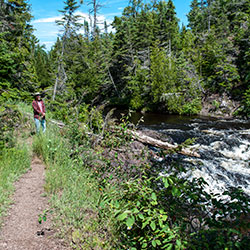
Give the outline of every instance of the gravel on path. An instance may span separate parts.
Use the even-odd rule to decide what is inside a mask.
[[[12,198],[13,203],[3,224],[0,230],[0,250],[65,250],[70,248],[63,245],[63,241],[56,238],[55,236],[55,232],[52,227],[51,217],[50,213],[48,213],[46,222],[39,223],[38,219],[40,214],[42,214],[48,207],[48,198],[44,195],[45,173],[45,168],[41,160],[36,157],[34,157],[31,164],[31,170],[24,174],[15,185],[15,192]]]

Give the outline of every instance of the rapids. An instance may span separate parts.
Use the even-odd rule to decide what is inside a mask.
[[[196,138],[195,142],[193,146],[200,154],[202,158],[197,158],[178,155],[172,157],[178,157],[187,169],[189,169],[186,175],[187,178],[199,177],[203,177],[208,184],[205,191],[216,193],[221,193],[229,187],[241,187],[246,194],[250,195],[250,121],[238,120],[228,120],[214,119],[206,117],[187,117],[152,114],[144,114],[144,122],[139,125],[140,129],[150,129],[169,136],[176,143],[181,143],[190,138]],[[142,116],[140,113],[134,113],[130,119],[135,125]],[[164,173],[164,165],[163,170]]]

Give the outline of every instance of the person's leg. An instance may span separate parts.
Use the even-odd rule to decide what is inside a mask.
[[[41,119],[41,124],[43,129],[43,133],[45,133],[46,129],[46,120],[44,118],[42,121]]]
[[[36,129],[36,133],[39,134],[40,128],[40,120],[36,118],[34,118],[35,122]]]

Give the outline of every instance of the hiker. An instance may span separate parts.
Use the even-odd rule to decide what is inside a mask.
[[[45,112],[45,106],[43,100],[41,98],[41,94],[39,93],[35,93],[34,96],[35,100],[33,100],[32,105],[34,112],[34,118],[36,129],[37,134],[39,134],[40,130],[40,125],[42,125],[43,133],[46,131],[46,127]]]

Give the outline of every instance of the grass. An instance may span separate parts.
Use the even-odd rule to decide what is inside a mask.
[[[54,222],[60,233],[60,236],[65,239],[74,249],[113,249],[109,239],[108,218],[104,219],[99,216],[99,204],[102,194],[98,187],[98,183],[92,176],[91,171],[87,169],[81,161],[72,159],[70,156],[72,153],[66,139],[61,136],[59,130],[54,127],[49,127],[45,135],[39,136],[34,139],[33,145],[33,149],[35,153],[42,157],[47,166],[46,173],[46,184],[45,188],[51,199],[51,205],[54,216]]]
[[[23,145],[19,145],[14,148],[9,149],[5,149],[1,152],[0,159],[0,222],[2,222],[2,219],[5,214],[8,207],[11,203],[10,195],[14,192],[14,187],[13,183],[24,173],[25,173],[30,166],[31,158],[29,151],[27,146]]]
[[[23,113],[24,113],[24,112],[33,114],[32,104],[31,102],[29,106],[27,103],[21,102],[19,102],[15,105],[17,105],[19,110]]]

